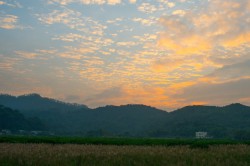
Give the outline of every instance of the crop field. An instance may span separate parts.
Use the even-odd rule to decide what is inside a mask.
[[[88,138],[38,137],[0,137],[0,166],[15,165],[75,165],[119,165],[123,166],[136,165],[186,165],[202,165],[211,166],[218,165],[233,166],[250,165],[250,147],[248,142],[239,142],[227,140],[195,140],[161,139],[152,139],[132,138],[128,139],[124,138]]]

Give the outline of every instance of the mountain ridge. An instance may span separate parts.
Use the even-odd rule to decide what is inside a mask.
[[[62,101],[50,98],[44,97],[36,93],[32,93],[30,94],[21,95],[17,96],[13,96],[8,94],[0,94],[0,104],[5,103],[3,104],[7,106],[16,109],[24,109],[29,110],[34,109],[34,107],[38,108],[41,107],[44,109],[43,107],[47,106],[50,109],[54,107],[61,107],[63,110],[63,107],[66,107],[68,109],[81,109],[79,108],[90,109],[85,105],[81,104],[64,102]]]
[[[83,109],[81,108],[93,110],[100,108],[118,107],[129,106],[143,106],[159,110],[166,111],[162,109],[150,106],[151,105],[137,104],[131,104],[113,105],[107,105],[94,108],[89,108],[87,105],[83,104],[66,102],[51,98],[46,97],[42,97],[40,94],[36,93],[25,94],[16,96],[8,94],[0,93],[0,105],[3,101],[3,97],[9,98],[22,99],[26,100],[30,98],[34,98],[42,100],[48,100],[52,102],[64,105],[66,105],[78,107],[78,109]],[[220,108],[237,107],[250,107],[250,106],[245,105],[240,103],[233,103],[223,106],[202,105],[189,105],[170,111],[173,112],[182,109],[196,107],[216,107]],[[23,102],[25,102],[24,100]],[[6,103],[5,104],[6,106]],[[8,106],[8,103],[7,104]]]
[[[14,102],[7,101],[5,96],[0,95],[0,105],[8,105],[14,109],[18,109],[25,117],[38,117],[47,126],[49,131],[53,132],[58,135],[95,136],[114,136],[137,137],[156,137],[179,138],[193,138],[196,131],[205,131],[215,138],[232,138],[243,139],[250,138],[250,107],[237,103],[230,104],[222,107],[214,106],[193,105],[184,107],[171,112],[167,112],[163,110],[141,104],[130,104],[117,106],[109,105],[93,109],[86,107],[79,107],[79,105],[70,104],[68,105],[63,102],[55,102],[53,98],[51,103],[56,103],[56,107],[52,107],[48,105],[50,107],[37,108],[40,106],[32,104],[33,98],[39,99],[39,102],[43,98],[38,94],[20,96],[22,104],[26,104],[30,106],[17,108],[19,106],[15,104],[17,96],[8,98]],[[48,97],[43,100],[47,101]],[[22,108],[30,108],[27,110]]]

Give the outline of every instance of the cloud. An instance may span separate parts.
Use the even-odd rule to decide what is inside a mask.
[[[70,23],[74,21],[74,22],[78,23],[74,25],[80,25],[80,21],[82,21],[77,17],[80,17],[82,13],[74,11],[66,8],[63,9],[65,10],[55,10],[48,14],[36,15],[39,16],[40,21],[47,24],[62,23],[67,25],[70,26]],[[73,24],[72,27],[74,26]]]
[[[84,47],[77,47],[69,46],[65,46],[65,48],[66,50],[62,52],[58,52],[56,55],[60,57],[65,58],[79,60],[85,57],[87,55],[85,54],[93,53],[99,48],[91,47],[88,48]]]
[[[108,38],[104,36],[101,36],[101,37],[89,34],[90,35],[86,35],[79,33],[68,33],[70,34],[65,34],[56,36],[51,39],[54,40],[60,40],[66,42],[74,42],[68,46],[64,46],[64,49],[61,51],[56,53],[56,55],[63,58],[80,60],[79,59],[87,58],[86,57],[86,56],[103,55],[109,55],[114,52],[115,52],[115,49],[110,49],[114,47],[110,47],[116,42],[112,39]],[[124,44],[134,45],[136,43],[128,42],[126,43],[122,42],[118,42],[116,43],[124,47]]]
[[[185,88],[182,93],[171,97],[183,98],[183,103],[189,104],[193,102],[197,102],[197,101],[215,105],[223,105],[231,103],[240,102],[241,98],[242,99],[250,98],[250,86],[249,88],[250,83],[250,79],[242,79],[240,80],[223,83],[212,83],[214,84],[206,83],[201,83]],[[249,105],[250,104],[250,100],[246,101],[248,102],[244,101]]]
[[[175,7],[175,3],[174,2],[170,2],[165,0],[159,0],[157,1],[169,7],[170,8],[171,8]]]
[[[123,94],[123,89],[120,87],[113,87],[109,89],[107,89],[105,90],[100,93],[95,95],[91,97],[86,99],[85,101],[86,103],[99,102],[103,102],[103,100],[105,100],[104,104],[106,101],[107,100],[115,100],[113,99],[118,98],[122,96]]]
[[[22,73],[14,71],[4,74],[0,74],[1,83],[0,85],[1,93],[3,93],[15,95],[21,95],[29,93],[38,93],[44,96],[51,96],[55,94],[51,87],[50,87],[47,85],[43,84],[39,81],[34,78],[28,77],[27,78],[26,73]],[[41,77],[40,75],[39,73],[39,77]]]
[[[211,50],[212,46],[210,40],[208,40],[201,35],[193,33],[193,32],[188,33],[187,27],[181,23],[177,21],[167,20],[164,19],[160,21],[172,32],[161,34],[160,40],[158,42],[159,45],[170,51],[174,54],[182,55],[199,54],[203,53],[203,52]]]
[[[20,22],[20,17],[15,15],[10,14],[6,14],[4,11],[0,12],[0,28],[12,30],[10,29],[22,29],[20,30],[27,29],[32,29],[32,27],[30,26],[22,25],[18,22]]]
[[[250,13],[248,7],[250,2],[247,0],[242,0],[238,1],[234,0],[225,1],[216,0],[212,1],[209,1],[207,7],[198,9],[194,11],[176,10],[172,12],[172,15],[167,16],[160,19],[160,22],[166,30],[162,33],[161,32],[159,39],[158,44],[167,50],[171,51],[172,53],[181,55],[200,54],[207,53],[212,54],[216,50],[220,48],[227,50],[229,49],[246,45],[250,42],[250,32],[249,19]]]
[[[56,53],[57,52],[59,51],[55,49],[43,50],[45,49],[39,49],[35,51],[39,53],[39,54],[50,55],[48,54],[52,55]]]
[[[93,18],[82,16],[82,14],[80,12],[63,7],[62,10],[54,10],[50,13],[46,14],[36,14],[36,15],[38,18],[38,20],[45,24],[51,25],[54,24],[63,24],[69,28],[72,29],[77,30],[81,32],[98,36],[102,36],[103,34],[104,29],[108,28],[107,27],[102,25],[97,21],[92,19]]]
[[[121,18],[117,18],[115,19],[106,21],[108,22],[107,23],[111,24],[120,25],[118,24],[124,20],[125,19]]]
[[[137,0],[129,0],[130,3],[133,4],[137,2]]]
[[[136,36],[138,35],[134,36],[133,37],[133,38],[139,40],[139,41],[145,43],[146,42],[153,41],[151,42],[156,42],[157,37],[158,36],[154,34],[150,34],[146,33],[148,34],[143,34],[143,36]]]
[[[121,4],[122,2],[122,0],[48,0],[48,4],[52,4],[57,3],[61,5],[67,5],[73,3],[78,3],[86,5],[105,5],[103,4],[110,5],[114,5]],[[136,3],[136,0],[129,0],[129,3],[133,4]]]
[[[186,13],[186,11],[182,10],[176,10],[171,13],[174,15],[184,16]]]
[[[221,68],[218,69],[213,72],[205,77],[204,77],[199,80],[203,82],[216,83],[223,83],[235,81],[239,80],[244,79],[250,78],[250,60],[246,60],[246,61],[229,65],[226,65]]]
[[[13,71],[15,70],[15,66],[19,63],[20,63],[21,60],[18,58],[8,57],[0,54],[0,68],[2,71],[5,70],[9,71]]]
[[[187,86],[180,88],[178,93],[173,94],[171,97],[178,99],[182,99],[183,103],[188,104],[199,101],[199,102],[203,102],[209,104],[216,104],[220,105],[223,104],[227,104],[235,102],[243,102],[249,105],[250,103],[250,60],[243,62],[225,66],[221,68],[216,70],[212,73],[206,76],[200,78]]]
[[[121,2],[121,0],[108,0],[108,4],[113,5],[120,4]]]
[[[149,14],[156,12],[157,10],[156,6],[153,5],[149,3],[142,3],[139,7],[138,5],[138,10],[144,13]]]
[[[128,86],[122,86],[118,87],[114,87],[106,89],[97,94],[92,96],[92,97],[85,99],[84,103],[87,103],[88,106],[94,107],[106,105],[106,103],[109,103],[109,105],[114,105],[129,104],[127,103],[134,104],[142,104],[154,106],[161,106],[163,107],[167,103],[168,97],[164,95],[165,91],[161,88],[149,87],[144,87],[142,86],[135,89],[127,87]],[[151,95],[154,94],[153,96]]]
[[[40,55],[37,53],[32,52],[20,51],[15,51],[16,54],[22,57],[29,59],[33,59],[37,57],[38,56]]]
[[[199,76],[200,74],[197,73],[202,72],[205,67],[209,66],[209,63],[203,62],[203,60],[197,58],[197,59],[190,57],[188,58],[190,59],[170,59],[172,58],[161,59],[152,63],[152,68],[154,72],[159,72],[171,74],[171,72],[183,73],[184,71],[186,74],[186,76],[191,76],[191,75],[195,76]]]
[[[59,40],[67,42],[71,42],[80,41],[78,40],[86,39],[86,37],[82,35],[73,33],[69,33],[69,34],[57,36],[52,38],[52,40]]]
[[[185,61],[182,59],[162,59],[158,61],[155,61],[153,65],[152,66],[153,70],[157,72],[170,72],[181,67],[181,66],[185,64]]]
[[[250,32],[247,32],[240,34],[234,37],[227,39],[229,40],[225,40],[222,42],[222,46],[226,48],[231,47],[237,47],[243,45],[241,44],[246,44],[250,42]]]
[[[14,29],[18,28],[17,24],[18,20],[18,16],[5,14],[0,13],[0,28],[7,29]]]
[[[173,8],[175,5],[175,3],[171,2],[167,2],[167,6],[171,8]]]
[[[147,18],[147,19],[136,17],[132,19],[132,21],[141,23],[142,25],[146,26],[150,26],[155,25],[156,21],[157,23],[156,18],[152,17]]]
[[[165,55],[151,63],[151,68],[153,72],[161,73],[165,73],[169,75],[177,75],[174,73],[183,73],[191,77],[188,79],[194,79],[202,75],[206,75],[213,71],[226,65],[233,65],[231,64],[242,62],[249,59],[250,43],[250,11],[248,10],[250,2],[246,0],[235,1],[237,0],[231,0],[223,2],[219,0],[212,1],[207,1],[208,4],[194,10],[176,9],[170,14],[159,19],[159,21],[164,29],[159,35],[157,43],[161,49],[165,50]],[[214,78],[204,77],[203,80],[211,80],[221,83],[226,77],[226,75],[220,75],[221,80],[214,80]],[[183,75],[182,78],[177,77],[184,82],[185,79]],[[236,81],[235,78],[230,81]]]
[[[172,1],[168,0],[147,1],[125,0],[47,0],[48,4],[45,14],[43,10],[37,10],[36,6],[31,4],[24,15],[16,15],[1,13],[1,26],[6,28],[13,29],[17,28],[20,21],[26,18],[30,11],[43,12],[35,15],[39,21],[41,27],[36,27],[37,35],[43,35],[41,41],[41,48],[21,48],[11,55],[19,60],[7,59],[0,59],[0,68],[7,72],[15,72],[27,71],[27,77],[33,77],[44,85],[46,81],[52,84],[56,91],[64,96],[69,96],[68,100],[81,100],[73,97],[76,96],[84,97],[80,91],[84,91],[86,102],[93,106],[112,104],[142,103],[159,107],[164,106],[174,107],[192,103],[211,103],[205,95],[199,99],[192,91],[202,96],[195,88],[208,93],[205,88],[223,93],[217,88],[224,84],[228,86],[238,86],[247,87],[246,83],[249,78],[249,61],[244,62],[249,56],[250,20],[249,15],[250,3],[246,0],[234,0],[224,1],[220,0],[206,1],[200,0],[196,2],[181,0]],[[247,102],[250,97],[242,95],[239,100]],[[12,10],[15,14],[14,9],[2,4],[6,11]],[[123,11],[131,9],[125,16]],[[99,12],[89,10],[100,8]],[[56,79],[51,81],[48,75]],[[54,46],[46,49],[48,44]],[[75,85],[68,89],[69,84]],[[50,61],[45,61],[41,59],[50,59]],[[26,9],[19,10],[24,13]],[[48,37],[52,39],[47,43]],[[37,73],[45,75],[40,77]],[[228,95],[234,95],[230,91]],[[158,21],[162,26],[160,28]],[[68,95],[74,95],[72,98]],[[89,89],[90,85],[93,89]]]
[[[48,0],[48,4],[52,4],[57,3],[62,5],[66,5],[71,3],[75,1],[76,0]]]
[[[22,6],[19,2],[15,1],[11,1],[11,3],[3,2],[5,1],[0,1],[0,5],[5,5],[9,7],[16,8],[22,8]]]
[[[138,45],[138,43],[130,41],[128,42],[117,42],[116,44],[119,46],[126,47],[130,47]]]
[[[53,55],[57,53],[57,50],[53,49],[47,50],[38,49],[32,52],[28,51],[17,50],[19,51],[14,51],[14,53],[20,57],[27,59],[32,59],[47,60],[51,57],[53,57],[50,55]]]

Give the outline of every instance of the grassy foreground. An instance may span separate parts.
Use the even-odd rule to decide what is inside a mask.
[[[181,165],[186,166],[190,165],[209,166],[221,165],[222,166],[244,166],[250,165],[250,146],[246,145],[220,145],[212,146],[206,149],[200,148],[191,148],[187,146],[132,146],[102,145],[87,145],[65,144],[38,144],[0,143],[0,166],[12,166],[17,165],[22,166],[37,165],[35,166],[52,165],[61,165],[59,166],[73,165],[77,166],[82,165],[99,165],[106,166],[104,165],[118,166],[116,165],[124,166],[137,165],[141,166],[154,165],[154,166],[161,165]]]
[[[250,141],[218,140],[173,139],[120,138],[91,138],[57,137],[43,137],[13,136],[2,136],[0,139],[0,166],[12,166],[21,165],[25,166],[34,165],[38,166],[49,165],[58,165],[62,166],[71,165],[91,165],[107,165],[122,166],[139,165],[144,166],[151,165],[155,166],[159,165],[181,165],[186,166],[190,165],[209,166],[219,165],[232,166],[250,165]]]

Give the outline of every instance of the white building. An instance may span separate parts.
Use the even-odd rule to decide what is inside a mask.
[[[197,139],[201,139],[208,138],[208,136],[207,132],[204,132],[200,131],[195,133]]]

